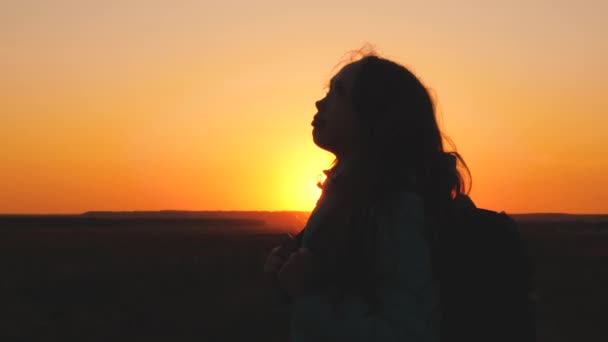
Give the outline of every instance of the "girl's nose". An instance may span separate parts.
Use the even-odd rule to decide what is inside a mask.
[[[316,105],[317,110],[321,110],[321,108],[324,102],[324,99],[322,99],[317,101],[316,101],[315,105]]]

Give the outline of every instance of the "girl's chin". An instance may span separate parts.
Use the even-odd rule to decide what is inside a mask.
[[[319,142],[323,140],[318,128],[313,128],[312,133],[313,140],[315,143],[315,144],[319,145]]]
[[[322,129],[314,127],[312,131],[312,135],[314,140],[323,140],[323,136]]]
[[[319,132],[315,132],[315,130],[313,130],[313,141],[319,148],[330,151],[328,149],[329,147],[325,138],[322,134],[319,134]]]
[[[312,135],[314,136],[318,136],[321,131],[321,129],[317,127],[313,127],[312,130]]]

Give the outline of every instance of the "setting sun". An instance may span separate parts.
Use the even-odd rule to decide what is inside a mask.
[[[317,185],[317,178],[324,179],[323,170],[329,168],[333,158],[330,154],[321,150],[313,145],[311,140],[310,146],[303,147],[291,154],[286,155],[284,160],[280,162],[280,175],[276,180],[275,185],[276,193],[279,194],[280,202],[279,208],[294,210],[308,211],[312,209],[321,194],[321,190]],[[324,161],[319,164],[319,160]]]

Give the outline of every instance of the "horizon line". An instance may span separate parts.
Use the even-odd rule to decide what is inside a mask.
[[[90,210],[82,212],[72,212],[34,213],[9,213],[11,212],[4,213],[0,212],[0,216],[21,215],[30,215],[34,216],[49,215],[47,216],[56,215],[83,215],[89,213],[137,213],[168,212],[306,212],[310,213],[313,210],[290,210],[286,209],[276,210],[250,210],[228,209],[211,209],[191,210],[169,209],[162,209],[160,210]],[[505,211],[509,215],[561,215],[584,216],[608,215],[608,213],[579,213],[557,212],[522,212],[512,213]],[[502,212],[501,210],[496,212]]]

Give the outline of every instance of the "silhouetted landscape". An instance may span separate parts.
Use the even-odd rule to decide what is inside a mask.
[[[308,212],[162,211],[158,212],[88,212],[81,215],[0,215],[1,277],[0,341],[247,341],[285,341],[288,333],[288,308],[276,299],[262,270],[265,257],[287,232],[294,233],[303,228]],[[539,341],[605,341],[608,336],[604,313],[608,300],[608,215],[521,214],[511,216],[518,221],[535,269],[534,279]]]

